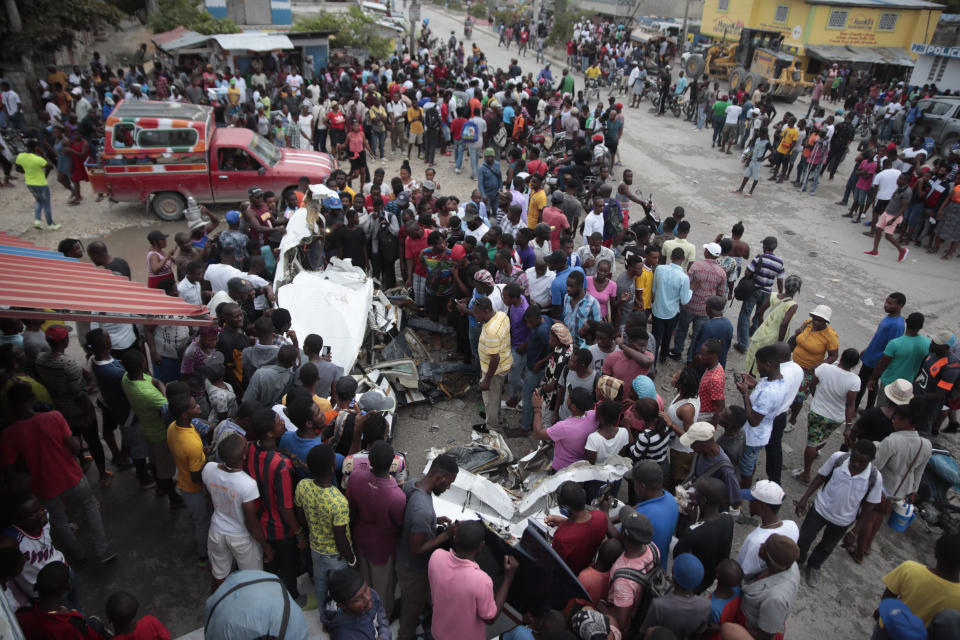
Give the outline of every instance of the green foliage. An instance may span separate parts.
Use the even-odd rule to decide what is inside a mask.
[[[62,48],[73,49],[76,32],[118,28],[122,14],[116,7],[103,0],[21,0],[16,3],[23,27],[22,31],[13,32],[6,11],[0,11],[0,42],[6,51],[12,51],[26,55],[39,51],[53,52]]]
[[[489,9],[486,4],[481,2],[476,2],[468,9],[467,13],[471,16],[478,19],[486,19],[489,14]]]
[[[292,26],[292,31],[334,30],[338,32],[331,36],[331,48],[349,48],[362,49],[368,51],[372,57],[384,59],[388,57],[393,49],[392,39],[379,35],[375,19],[367,16],[356,6],[351,6],[347,13],[323,13],[307,18],[298,19]]]
[[[592,14],[578,10],[573,10],[557,14],[554,24],[547,37],[547,44],[561,44],[565,43],[572,37],[573,31],[573,26],[576,22],[584,20],[589,20]]]
[[[154,33],[169,31],[181,25],[187,28],[206,35],[241,32],[240,28],[233,20],[224,18],[215,18],[202,6],[202,0],[159,0],[159,10],[149,17],[148,24]]]

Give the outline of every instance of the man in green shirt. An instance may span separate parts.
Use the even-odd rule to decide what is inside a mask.
[[[911,381],[915,379],[924,360],[929,353],[931,339],[919,335],[919,331],[923,328],[924,316],[918,312],[913,312],[907,318],[905,324],[905,335],[889,341],[867,384],[869,389],[877,388],[878,379],[882,388],[899,378]],[[878,397],[877,405],[882,407],[890,402],[882,392]]]
[[[721,135],[726,116],[726,108],[731,104],[727,94],[722,94],[713,105],[711,115],[714,132],[711,146],[712,148],[717,145],[721,145]]]
[[[26,147],[32,151],[19,153],[15,160],[18,171],[25,174],[25,183],[35,199],[35,213],[34,228],[43,229],[41,212],[45,212],[46,218],[46,229],[52,231],[58,230],[62,225],[53,223],[50,192],[46,177],[52,166],[42,155],[38,140],[31,139],[27,141]]]
[[[171,508],[181,508],[185,506],[183,499],[175,492],[173,477],[176,467],[166,440],[167,432],[164,417],[167,401],[164,395],[164,384],[145,373],[145,358],[139,351],[127,350],[121,361],[126,371],[121,381],[121,387],[128,400],[137,420],[140,434],[149,453],[157,483],[157,494],[169,496]]]
[[[560,83],[560,88],[561,94],[568,94],[572,97],[575,96],[574,90],[575,88],[575,79],[568,69],[564,69]]]

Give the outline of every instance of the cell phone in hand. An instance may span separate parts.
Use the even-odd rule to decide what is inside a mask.
[[[735,383],[739,384],[743,382],[744,378],[744,374],[741,372],[736,372],[735,374],[734,372],[734,377]]]
[[[329,346],[324,346],[323,349],[323,355],[329,357],[331,353],[331,347]]]

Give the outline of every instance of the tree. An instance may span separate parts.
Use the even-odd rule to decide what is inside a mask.
[[[155,33],[165,32],[182,25],[187,28],[206,35],[228,33],[236,33],[242,31],[233,20],[226,18],[214,18],[202,5],[202,0],[158,0],[158,11],[149,15],[148,24]]]
[[[76,33],[108,28],[118,28],[122,13],[113,6],[102,0],[5,0],[6,10],[0,14],[0,41],[6,50],[19,52],[26,57],[38,52],[54,52],[60,49],[73,47]],[[15,24],[16,17],[13,12],[19,13],[20,25]]]
[[[353,48],[366,50],[373,58],[386,59],[393,50],[393,44],[391,39],[379,35],[377,23],[375,19],[366,15],[356,6],[351,6],[347,13],[329,13],[323,12],[313,17],[299,19],[292,25],[292,31],[301,31],[333,30],[337,32],[331,38],[331,47],[344,48]]]

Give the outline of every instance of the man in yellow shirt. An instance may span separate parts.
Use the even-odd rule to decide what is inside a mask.
[[[542,212],[547,204],[546,194],[542,188],[542,177],[538,174],[534,173],[530,178],[530,183],[531,193],[528,199],[527,224],[530,229],[534,229],[541,220]]]
[[[897,598],[909,607],[910,611],[923,620],[924,625],[929,626],[935,615],[943,610],[960,609],[960,535],[945,533],[936,541],[934,553],[936,561],[935,566],[931,567],[912,561],[905,561],[882,578],[886,588],[880,600]]]
[[[176,489],[183,499],[193,523],[195,542],[198,553],[200,566],[207,566],[207,538],[210,521],[210,512],[207,498],[203,490],[202,471],[206,460],[203,445],[199,434],[192,425],[192,420],[199,417],[201,412],[199,404],[188,394],[180,394],[169,398],[168,413],[175,419],[168,427],[166,436],[167,444],[177,469]]]
[[[661,253],[655,244],[647,246],[645,253],[641,275],[637,279],[637,288],[640,293],[640,297],[643,311],[649,316],[652,305],[653,297],[653,284],[654,272],[659,262]]]
[[[490,298],[482,297],[476,300],[473,310],[474,315],[481,328],[478,344],[478,353],[481,371],[481,380],[480,384],[487,422],[474,425],[475,430],[485,433],[498,426],[502,387],[513,363],[511,348],[510,320],[505,312],[494,312]]]
[[[408,143],[408,152],[407,157],[409,160],[414,144],[418,148],[418,158],[421,153],[421,146],[423,141],[424,127],[423,119],[424,115],[423,109],[417,105],[413,105],[407,109],[406,117],[409,124]]]
[[[601,69],[597,65],[595,61],[585,72],[586,78],[590,80],[594,80],[598,78],[602,73]]]
[[[782,182],[790,168],[790,157],[794,147],[799,137],[799,130],[796,125],[796,119],[791,116],[782,132],[780,142],[772,159],[774,170],[772,178],[776,178],[778,183]],[[777,176],[777,170],[782,167],[779,178]]]
[[[46,229],[52,231],[58,230],[62,225],[53,223],[52,214],[50,192],[46,177],[51,168],[50,164],[43,156],[39,143],[35,138],[26,142],[29,150],[18,154],[15,160],[18,171],[25,174],[25,183],[35,200],[35,213],[34,228],[43,229],[41,212],[45,212],[46,220]]]

